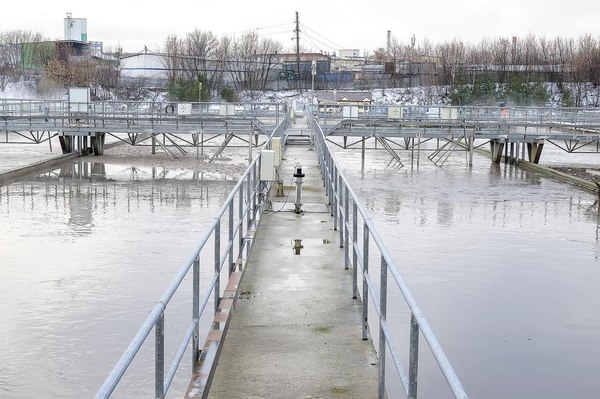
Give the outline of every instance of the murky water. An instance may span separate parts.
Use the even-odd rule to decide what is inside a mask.
[[[372,216],[399,267],[471,397],[476,398],[534,398],[597,397],[600,387],[595,374],[600,368],[600,313],[599,214],[595,195],[558,181],[508,165],[492,166],[487,158],[476,155],[474,168],[467,168],[464,154],[453,154],[442,168],[436,167],[421,154],[420,168],[412,167],[406,153],[402,155],[406,166],[400,169],[389,166],[390,156],[382,151],[369,153],[362,167],[359,151],[340,153],[337,158],[342,161],[354,187]],[[421,346],[420,397],[451,397],[423,342]],[[547,163],[599,163],[600,155],[572,156],[547,148],[542,158]],[[403,308],[396,305],[389,316],[400,340],[407,340],[408,316]]]
[[[404,168],[393,167],[387,153],[370,151],[361,168],[360,151],[345,151],[338,157],[371,215],[471,397],[476,398],[535,398],[596,397],[599,388],[594,375],[600,368],[600,346],[596,343],[600,330],[598,286],[600,282],[597,197],[574,186],[508,165],[492,166],[487,158],[476,155],[474,168],[467,168],[464,154],[453,154],[442,167],[435,166],[422,155],[418,169],[403,152]],[[134,167],[124,164],[73,162],[70,167],[0,188],[0,314],[4,317],[0,327],[0,398],[58,397],[77,398],[93,395],[201,235],[235,182],[227,176],[196,174],[188,170],[170,170]],[[135,362],[125,384],[115,397],[152,397],[152,362]],[[423,342],[420,375],[420,397],[449,397]],[[542,163],[598,163],[599,155],[571,156],[546,147]],[[175,321],[172,333],[181,336],[190,311],[185,299],[175,298],[169,308],[182,317]],[[400,339],[406,335],[406,311],[400,308],[389,318]],[[189,376],[185,369],[172,394],[176,397]],[[152,347],[144,349],[151,360]]]
[[[135,167],[125,164],[108,164],[75,161],[64,168],[0,188],[0,313],[3,319],[0,328],[0,398],[60,397],[65,398],[92,397],[139,328],[156,302],[187,258],[237,180],[237,176],[204,175],[185,170]],[[152,352],[152,343],[146,349],[149,362],[134,363],[126,384],[116,397],[147,397],[153,395]],[[176,296],[169,306],[171,322],[166,333],[181,337],[190,319],[189,296],[182,300]],[[179,384],[188,383],[189,371]],[[181,387],[175,386],[172,391],[181,393]]]

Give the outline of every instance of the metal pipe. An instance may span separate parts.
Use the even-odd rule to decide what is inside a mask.
[[[386,364],[386,336],[381,324],[386,321],[387,313],[387,264],[385,257],[381,256],[380,285],[380,302],[379,306],[380,308],[379,321],[380,319],[379,328],[379,344],[378,383],[378,399],[385,399],[385,384],[386,374],[385,370]]]
[[[164,312],[161,312],[158,320],[155,326],[155,399],[163,399],[165,395],[164,386]]]
[[[369,292],[368,283],[366,277],[369,272],[369,232],[368,227],[365,222],[363,225],[363,257],[362,300],[362,339],[367,341],[368,337],[368,304]]]
[[[353,202],[353,215],[352,230],[353,248],[352,255],[353,277],[353,299],[356,299],[358,296],[358,286],[357,282],[358,276],[357,253],[356,249],[358,240],[358,230],[357,207],[356,202]]]
[[[221,269],[220,254],[220,220],[215,227],[214,240],[214,271],[217,278],[215,285],[214,294],[214,313],[217,313],[220,301],[220,273]]]
[[[233,206],[234,204],[232,200],[229,206],[228,237],[229,253],[228,251],[229,259],[229,265],[228,272],[230,276],[234,269],[235,265],[234,262],[234,254],[233,247],[234,235],[233,237],[234,231],[234,210]]]
[[[200,355],[199,346],[199,320],[200,316],[199,311],[200,280],[200,260],[198,255],[194,261],[193,270],[193,292],[192,319],[195,324],[192,343],[192,370],[198,361]]]
[[[417,399],[418,375],[418,365],[419,343],[419,326],[414,316],[411,313],[410,328],[410,338],[409,361],[409,380],[408,399]]]

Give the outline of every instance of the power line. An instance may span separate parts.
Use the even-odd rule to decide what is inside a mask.
[[[264,30],[283,27],[284,26],[289,26],[293,23],[289,22],[287,23],[267,26],[265,27],[261,27],[251,28],[234,32],[227,33],[223,34],[226,36],[230,36],[245,33],[262,30]]]
[[[328,48],[335,51],[339,50],[342,47],[335,48],[324,42],[310,35],[305,33],[306,34],[302,36],[309,39],[311,39],[311,41],[316,41],[316,42],[321,44],[321,46],[316,45],[314,44],[316,43],[312,42],[315,47],[323,47]]]
[[[320,34],[314,30],[304,24],[301,24],[302,27],[307,30],[320,37],[331,44],[333,44],[334,47],[330,46],[329,47],[340,49],[345,47],[339,44],[334,42]]]

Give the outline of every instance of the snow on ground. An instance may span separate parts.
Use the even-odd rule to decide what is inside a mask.
[[[450,105],[450,86],[422,86],[420,87],[411,87],[364,90],[371,93],[374,105]],[[241,102],[284,102],[290,104],[295,101],[298,108],[303,108],[303,106],[314,102],[314,98],[318,95],[318,91],[306,90],[301,93],[297,90],[283,90],[281,91],[240,91],[238,94]],[[4,91],[0,91],[0,99],[66,99],[66,91],[55,90],[44,96],[37,95],[35,85],[30,82],[20,82],[16,83],[9,83]],[[574,97],[580,97],[582,107],[600,107],[600,87],[595,87],[591,84],[576,84],[570,83],[563,86],[570,91]],[[557,107],[561,105],[561,93],[556,84],[547,84],[550,97],[547,106]],[[166,101],[166,93],[159,93],[153,92],[153,97],[146,100],[162,102]],[[338,90],[341,91],[352,91],[350,90]]]

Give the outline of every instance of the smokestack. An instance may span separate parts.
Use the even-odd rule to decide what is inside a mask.
[[[391,30],[388,30],[387,33],[387,53],[388,57],[390,55],[391,47]]]

